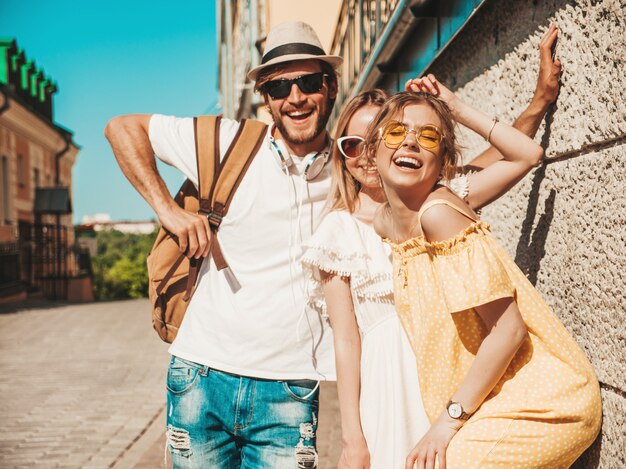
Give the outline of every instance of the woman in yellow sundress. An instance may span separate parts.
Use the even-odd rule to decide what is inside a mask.
[[[430,75],[414,81],[410,89],[428,91],[395,95],[384,105],[368,130],[367,141],[375,160],[389,202],[376,213],[375,230],[393,246],[396,306],[416,356],[422,399],[432,426],[407,457],[406,468],[464,468],[564,468],[569,467],[596,438],[601,425],[601,405],[598,381],[587,358],[532,285],[490,233],[489,225],[477,219],[471,208],[438,181],[453,175],[458,152],[453,129],[456,121],[484,137],[503,154],[543,152],[540,146],[518,131],[469,107]]]

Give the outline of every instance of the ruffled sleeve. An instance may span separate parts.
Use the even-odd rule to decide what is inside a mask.
[[[439,283],[441,293],[449,312],[458,312],[489,303],[495,300],[508,297],[515,297],[515,288],[501,257],[500,247],[488,233],[488,226],[478,221],[451,240],[438,243],[427,243],[427,249],[437,255],[433,256],[433,268]]]
[[[363,232],[349,213],[341,211],[334,211],[326,215],[310,240],[305,244],[302,264],[307,281],[308,304],[324,315],[327,313],[321,281],[321,272],[337,275],[350,278],[351,289],[357,300],[386,297],[393,294],[391,271],[390,253],[371,228],[371,235]]]
[[[459,197],[464,200],[465,200],[469,193],[469,180],[468,176],[472,173],[465,174],[459,173],[452,179],[448,181],[443,180],[439,183],[447,187],[453,191]]]
[[[509,274],[506,251],[491,237],[488,225],[479,221],[471,225],[452,239],[440,242],[429,242],[419,239],[419,245],[411,248],[420,250],[423,255],[415,257],[422,259],[426,264],[419,262],[413,263],[405,258],[405,262],[415,276],[412,280],[435,289],[446,310],[451,313],[467,310],[503,298],[516,296],[514,283]],[[410,250],[406,245],[402,257],[410,255]]]

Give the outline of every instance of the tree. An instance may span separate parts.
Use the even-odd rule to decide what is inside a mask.
[[[148,293],[148,279],[146,259],[156,237],[157,231],[148,235],[123,233],[115,230],[97,232],[97,256],[93,260],[94,276],[96,291],[96,299],[101,300],[136,298],[146,297]]]

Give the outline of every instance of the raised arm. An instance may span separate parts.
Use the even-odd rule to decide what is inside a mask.
[[[489,141],[502,155],[504,159],[499,160],[477,173],[471,175],[469,179],[469,192],[466,199],[469,205],[475,210],[497,199],[509,190],[528,173],[531,167],[537,164],[543,156],[543,149],[529,137],[513,127],[502,122],[495,122],[493,118],[469,106],[437,80],[432,74],[419,80],[421,86],[427,87],[429,92],[440,97],[448,106],[459,123],[467,127]]]
[[[210,231],[207,218],[190,212],[179,207],[173,199],[158,171],[154,153],[148,134],[151,115],[126,115],[113,118],[107,125],[104,132],[112,148],[113,152],[122,171],[133,186],[154,210],[162,226],[178,238],[179,247],[182,252],[186,252],[188,257],[199,257],[207,255],[210,247]]]
[[[533,97],[529,105],[511,125],[533,139],[551,104],[557,99],[559,88],[559,80],[561,72],[561,62],[553,58],[553,47],[556,43],[558,36],[558,28],[553,22],[539,44],[539,68],[536,86]],[[479,171],[499,160],[503,157],[501,153],[491,145],[490,147],[463,167],[463,172],[472,171]]]
[[[361,428],[360,411],[360,377],[361,341],[356,320],[350,288],[349,278],[337,276],[322,272],[322,284],[330,321],[333,331],[337,377],[337,385],[341,417],[342,437],[342,452],[338,465],[338,469],[366,469],[370,468],[368,448]]]
[[[482,181],[491,186],[491,192],[496,193],[499,186],[512,186],[515,177],[525,173],[528,161],[540,161],[543,156],[543,148],[529,137],[513,127],[503,122],[496,122],[493,118],[470,106],[456,97],[452,110],[458,122],[486,139],[503,155],[503,159],[482,170],[479,174],[483,175]],[[439,88],[445,88],[440,83]]]
[[[469,177],[469,192],[466,200],[473,209],[478,209],[494,201],[508,191],[527,174],[530,170],[541,162],[541,156],[535,153],[509,153],[505,155],[493,145],[463,168],[460,172],[479,171]],[[561,65],[559,61],[553,61],[552,50],[559,31],[553,23],[544,36],[540,44],[540,65],[536,88],[532,101],[512,126],[529,137],[534,137],[550,105],[555,101],[558,94]],[[407,81],[405,88],[410,91],[425,91],[439,96],[452,107],[457,100],[456,96],[440,84],[431,74],[424,78]]]

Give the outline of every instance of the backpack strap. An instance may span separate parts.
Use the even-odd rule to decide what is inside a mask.
[[[200,208],[202,208],[202,201],[209,201],[214,181],[219,170],[220,160],[220,156],[219,133],[221,121],[221,116],[200,116],[194,119],[194,130],[198,180],[198,198],[200,202]]]
[[[219,133],[221,121],[221,116],[200,116],[194,118],[194,134],[198,180],[198,195],[200,210],[205,200],[205,206],[209,198],[219,168],[220,161]],[[200,268],[204,258],[197,259],[191,258],[185,294],[182,300],[187,301],[190,299],[198,277]]]
[[[258,151],[266,131],[267,125],[258,121],[244,119],[219,168],[219,173],[211,192],[209,222],[214,233],[218,231],[221,222],[228,210],[234,194]],[[221,270],[229,266],[223,256],[217,237],[214,235],[212,253],[217,269]],[[205,209],[201,205],[201,210]]]
[[[218,175],[209,195],[210,203],[207,208],[201,205],[201,209],[209,208],[211,212],[210,222],[213,227],[218,228],[223,217],[227,212],[235,192],[241,182],[260,146],[267,127],[264,123],[258,121],[243,119],[235,136],[218,169]]]
[[[213,257],[218,271],[229,267],[223,255],[217,236],[217,232],[223,218],[227,212],[235,192],[242,180],[261,144],[267,128],[266,124],[257,121],[243,119],[233,140],[221,162],[219,148],[219,133],[221,120],[220,116],[202,116],[194,119],[194,126],[198,172],[198,183],[199,213],[208,216],[212,237],[209,255]],[[187,301],[191,297],[204,258],[197,259],[191,258],[185,295],[183,299]],[[231,286],[239,284],[228,268],[226,276]]]

